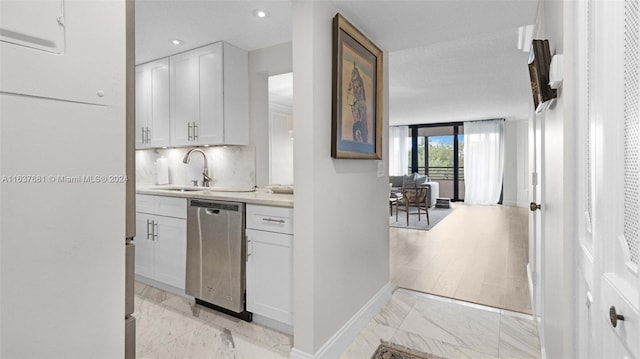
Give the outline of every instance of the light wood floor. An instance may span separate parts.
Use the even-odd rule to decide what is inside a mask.
[[[428,231],[394,228],[390,228],[390,273],[392,282],[400,287],[505,309],[531,314],[530,299],[526,267],[528,260],[528,216],[527,209],[503,206],[471,206],[460,204],[453,204],[457,208],[433,229]]]

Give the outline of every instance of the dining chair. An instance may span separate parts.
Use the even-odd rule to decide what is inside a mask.
[[[418,211],[418,222],[421,218],[421,211],[424,209],[428,225],[430,223],[427,202],[428,188],[423,186],[419,187],[402,187],[402,198],[401,200],[405,207],[406,215],[407,227],[409,223],[410,206],[415,206]]]

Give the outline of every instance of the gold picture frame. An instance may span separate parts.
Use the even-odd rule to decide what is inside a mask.
[[[339,13],[333,18],[333,65],[332,88],[332,135],[331,154],[333,158],[362,159],[382,159],[382,134],[383,52]]]

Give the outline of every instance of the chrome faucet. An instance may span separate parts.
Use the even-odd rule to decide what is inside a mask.
[[[190,160],[190,157],[193,152],[197,152],[201,153],[204,159],[204,167],[202,175],[203,175],[203,182],[202,180],[203,187],[209,187],[209,185],[212,180],[213,179],[209,176],[208,163],[207,157],[205,153],[205,152],[198,148],[194,148],[190,150],[189,150],[185,156],[183,160],[183,163],[188,164]]]

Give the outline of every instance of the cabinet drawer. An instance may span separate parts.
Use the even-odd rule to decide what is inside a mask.
[[[155,201],[154,196],[150,195],[142,195],[138,194],[137,196],[136,194],[136,212],[138,212],[152,214],[154,213]]]
[[[293,234],[293,209],[291,208],[254,205],[247,205],[246,212],[246,228],[274,232],[278,233]]]
[[[187,209],[187,200],[184,198],[170,197],[151,195],[144,195],[138,194],[136,197],[136,212],[179,218],[186,219]]]
[[[187,209],[187,200],[184,198],[168,197],[156,196],[156,201],[155,214],[162,216],[166,216],[186,219]]]

